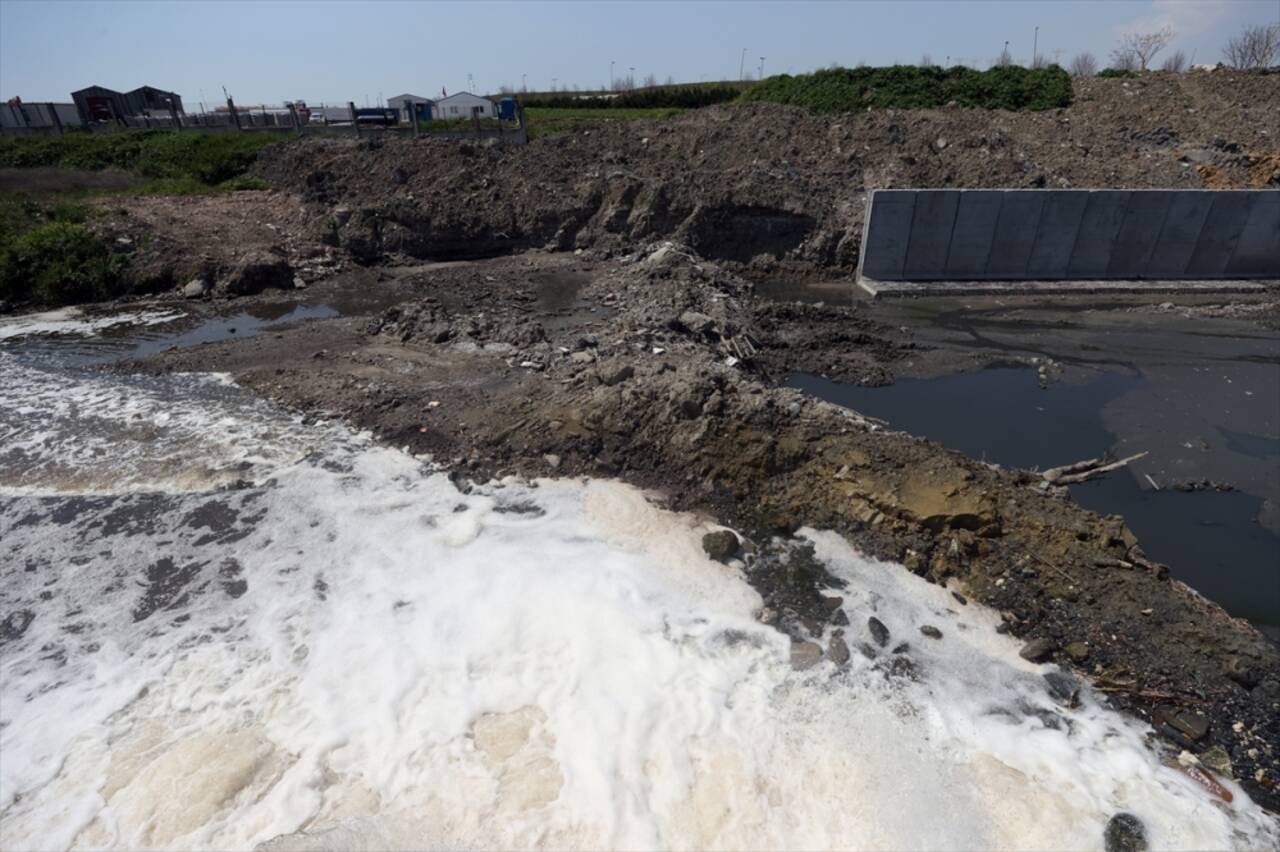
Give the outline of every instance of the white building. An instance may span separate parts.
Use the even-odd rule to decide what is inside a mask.
[[[438,100],[433,111],[436,117],[447,120],[460,119],[468,119],[475,115],[484,118],[496,117],[496,108],[493,102],[485,98],[477,96],[467,92],[461,92],[454,95]]]
[[[424,118],[428,111],[423,107],[430,108],[433,118],[435,110],[435,101],[426,97],[410,94],[402,94],[388,98],[386,104],[388,108],[396,109],[400,116],[401,121],[408,122],[412,121],[412,116],[405,110],[405,101],[410,102],[415,113]]]

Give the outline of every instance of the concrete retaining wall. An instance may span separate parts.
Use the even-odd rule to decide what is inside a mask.
[[[869,197],[859,277],[876,281],[1060,281],[1280,279],[1280,190],[876,190]]]

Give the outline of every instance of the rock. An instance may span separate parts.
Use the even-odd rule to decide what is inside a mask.
[[[590,364],[596,360],[595,354],[591,351],[585,350],[572,352],[569,357],[571,362],[581,364]]]
[[[1049,658],[1057,649],[1056,643],[1049,639],[1041,638],[1026,643],[1019,653],[1022,658],[1032,662],[1041,662]]]
[[[835,631],[828,645],[827,657],[840,668],[849,662],[850,656],[850,652],[847,644],[843,638],[841,631]]]
[[[821,661],[823,654],[822,647],[812,642],[792,642],[790,657],[791,666],[795,670],[804,670],[810,668]]]
[[[267,252],[256,251],[248,254],[235,265],[223,282],[226,291],[233,295],[253,295],[268,289],[291,289],[293,285],[293,272],[287,261],[282,258]]]
[[[893,648],[892,653],[896,655],[907,654],[910,650],[910,645],[906,642],[902,642]]]
[[[952,595],[955,600],[962,605],[967,605],[968,602],[966,597],[959,592],[953,591]]]
[[[871,660],[876,658],[878,652],[871,645],[865,642],[858,642],[858,649],[866,659]]]
[[[352,214],[352,210],[348,207],[343,206],[333,209],[333,221],[340,227],[346,225],[351,218]]]
[[[935,142],[935,147],[940,151],[944,149],[949,145],[948,140],[944,137],[938,137]]]
[[[931,625],[922,625],[920,628],[920,632],[927,637],[934,639],[941,639],[943,635],[941,630]]]
[[[1090,652],[1088,644],[1079,641],[1069,643],[1065,646],[1064,650],[1068,657],[1074,662],[1079,664],[1084,662],[1088,659]]]
[[[602,369],[599,375],[600,381],[606,386],[614,386],[633,377],[635,373],[634,367],[628,365],[619,367]]]
[[[1201,763],[1218,774],[1231,779],[1235,778],[1230,756],[1222,745],[1214,745],[1199,756]]]
[[[838,596],[820,595],[821,601],[824,608],[829,611],[834,611],[839,609],[843,604],[843,598]]]
[[[690,310],[682,313],[672,325],[678,330],[693,334],[704,334],[714,328],[715,322],[709,315]]]
[[[1196,711],[1171,705],[1161,705],[1156,708],[1153,714],[1152,719],[1157,728],[1165,725],[1194,742],[1204,738],[1207,734],[1209,729],[1209,719]]]
[[[1129,813],[1116,813],[1109,821],[1104,832],[1104,842],[1106,852],[1144,852],[1149,848],[1144,825],[1137,817]]]
[[[203,297],[207,291],[207,286],[202,279],[196,278],[187,283],[183,288],[182,293],[184,297],[193,299]]]
[[[873,616],[868,619],[867,625],[872,637],[880,647],[886,647],[890,638],[890,633],[887,627],[876,617]]]
[[[1227,677],[1248,691],[1253,689],[1261,682],[1261,675],[1260,670],[1235,656],[1231,656],[1227,659],[1224,670]]]
[[[702,545],[709,558],[722,563],[726,563],[739,551],[740,543],[736,534],[729,530],[720,530],[703,535]]]
[[[1062,704],[1069,707],[1076,707],[1079,703],[1079,693],[1081,686],[1079,679],[1058,670],[1044,674],[1044,679],[1051,695]]]
[[[561,457],[555,454],[544,454],[543,459],[552,469],[558,469],[561,463]]]

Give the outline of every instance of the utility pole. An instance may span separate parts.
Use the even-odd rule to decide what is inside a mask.
[[[634,79],[635,73],[635,66],[629,66],[628,89],[635,89],[635,83]]]
[[[526,74],[522,71],[522,92],[527,92],[526,78]]]
[[[610,60],[610,89],[612,92],[615,88],[614,66],[617,60]]]
[[[740,83],[744,78],[744,71],[745,55],[747,51],[748,47],[743,47],[740,58],[740,73],[739,77]]]
[[[765,56],[760,56],[759,77],[760,81],[764,79],[764,66]]]
[[[1038,26],[1034,27],[1033,44],[1033,53],[1031,65],[1032,68],[1037,67],[1038,61]]]

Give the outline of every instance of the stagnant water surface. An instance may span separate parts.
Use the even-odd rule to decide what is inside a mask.
[[[791,670],[788,639],[754,619],[761,602],[738,568],[708,561],[699,544],[708,523],[662,510],[629,486],[596,480],[505,482],[461,491],[442,470],[331,423],[307,424],[215,375],[128,377],[97,372],[81,364],[82,339],[60,363],[53,343],[35,348],[10,341],[0,345],[0,828],[4,848],[323,849],[444,848],[864,848],[873,849],[1100,848],[1106,820],[1123,810],[1141,819],[1155,848],[1266,848],[1280,843],[1280,829],[1231,782],[1232,804],[1212,797],[1148,749],[1142,726],[1111,711],[1086,689],[1080,708],[1062,708],[1045,687],[1050,667],[1023,662],[1013,641],[995,633],[998,616],[890,565],[863,558],[836,535],[801,531],[837,578],[854,643],[872,613],[909,644],[917,677],[890,676],[883,657]],[[939,627],[942,639],[921,636],[920,624]]]
[[[892,428],[927,437],[975,458],[1010,467],[1042,469],[1102,455],[1113,447],[1114,438],[1103,425],[1102,410],[1110,402],[1144,385],[1141,376],[1107,371],[1084,383],[1060,382],[1041,389],[1033,369],[997,368],[930,379],[905,379],[885,387],[869,388],[805,374],[789,376],[788,385],[872,416],[888,420]],[[1241,492],[1209,490],[1190,492],[1140,487],[1133,471],[1118,471],[1102,479],[1071,486],[1072,495],[1083,505],[1103,514],[1121,514],[1150,557],[1169,565],[1172,574],[1234,613],[1267,628],[1274,636],[1280,624],[1280,538],[1256,522],[1263,500]],[[1248,434],[1234,438],[1238,446],[1265,453],[1272,443]]]

